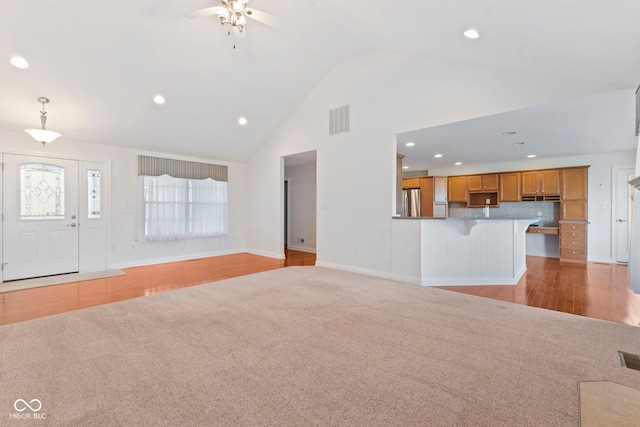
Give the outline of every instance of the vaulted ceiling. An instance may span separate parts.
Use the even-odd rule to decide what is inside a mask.
[[[189,20],[184,15],[190,11],[218,4],[218,0],[118,0],[99,2],[80,0],[11,0],[3,4],[0,27],[0,130],[18,133],[38,125],[38,96],[50,97],[48,127],[69,139],[234,161],[245,161],[332,68],[372,50],[383,50],[612,83],[632,89],[640,79],[640,24],[640,2],[633,0],[588,1],[570,0],[540,0],[533,2],[506,0],[406,0],[402,2],[375,0],[252,0],[250,6],[278,17],[282,23],[277,29],[250,20],[245,37],[234,40],[214,17]],[[29,60],[30,68],[22,71],[11,66],[8,59],[17,54]],[[476,41],[463,38],[462,32],[472,26],[482,34]],[[151,98],[160,93],[168,100],[163,106],[154,104]],[[241,115],[250,121],[244,127],[236,122]]]

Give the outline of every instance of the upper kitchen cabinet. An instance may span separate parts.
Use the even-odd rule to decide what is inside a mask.
[[[511,172],[509,173],[500,173],[500,202],[517,202],[521,201],[521,172]]]
[[[477,192],[498,191],[499,183],[499,174],[486,174],[484,175],[479,175],[467,176],[467,188],[469,192]]]
[[[452,202],[467,203],[467,176],[453,176],[448,178],[448,202]]]
[[[407,178],[403,179],[403,189],[409,189],[420,188],[420,178]]]
[[[560,193],[560,171],[556,169],[548,169],[550,170],[530,171],[521,172],[522,186],[521,196],[558,196]]]
[[[562,192],[561,196],[562,200],[588,200],[588,167],[580,167],[578,168],[572,168],[562,169],[561,174],[561,188]]]

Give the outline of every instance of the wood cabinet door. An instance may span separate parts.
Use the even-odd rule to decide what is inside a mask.
[[[434,177],[427,177],[425,178],[420,178],[421,200],[421,216],[428,217],[433,217],[434,191]]]
[[[504,173],[500,174],[500,202],[520,202],[521,175],[518,171],[513,173]]]
[[[418,178],[407,178],[403,179],[403,187],[404,189],[415,188],[420,188],[420,179]]]
[[[499,185],[499,174],[488,174],[482,176],[482,181],[483,191],[498,191]]]
[[[482,177],[481,175],[475,175],[471,176],[467,176],[467,190],[470,191],[482,191],[483,184]]]
[[[562,220],[573,221],[588,221],[587,200],[578,200],[564,201],[561,202]]]
[[[560,187],[559,170],[545,170],[539,172],[540,182],[540,190],[543,195],[560,195]]]
[[[521,173],[522,190],[521,193],[523,195],[538,195],[539,191],[538,186],[538,171],[527,171]]]
[[[467,176],[456,176],[454,177],[448,177],[448,202],[467,202]]]
[[[588,197],[588,168],[570,168],[570,169],[561,169],[561,185],[562,195],[561,193],[562,200],[586,200]]]

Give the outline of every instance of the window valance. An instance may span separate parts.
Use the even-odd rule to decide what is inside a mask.
[[[170,159],[147,156],[138,156],[138,176],[155,176],[168,175],[177,178],[202,180],[208,178],[218,181],[227,182],[228,178],[227,166]]]

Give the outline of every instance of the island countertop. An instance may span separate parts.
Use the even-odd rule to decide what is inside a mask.
[[[468,220],[466,221],[475,220],[506,220],[510,221],[515,220],[521,220],[533,222],[541,221],[540,217],[488,217],[481,216],[475,217],[449,217],[445,218],[423,217],[411,217],[393,216],[392,219],[413,220]]]

